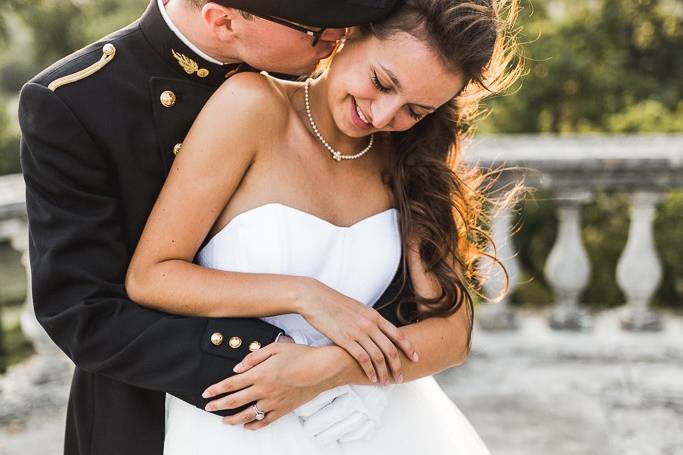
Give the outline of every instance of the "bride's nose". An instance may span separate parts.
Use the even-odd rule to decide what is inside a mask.
[[[385,128],[390,125],[400,109],[400,104],[399,100],[395,100],[391,97],[384,96],[372,103],[371,111],[372,113],[372,123],[375,129],[380,129]]]

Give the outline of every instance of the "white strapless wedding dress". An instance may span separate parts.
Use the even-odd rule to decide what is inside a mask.
[[[388,287],[398,268],[401,252],[397,210],[392,208],[364,219],[348,227],[338,226],[304,211],[278,203],[268,203],[237,215],[205,245],[198,255],[198,261],[203,266],[230,271],[281,274],[313,277],[344,294],[368,305],[372,306]],[[425,453],[432,455],[489,455],[488,451],[469,422],[444,393],[431,376],[419,380],[394,386],[389,392],[389,403],[380,427],[370,440],[322,446],[305,432],[298,417],[291,413],[258,431],[245,430],[242,426],[224,425],[219,417],[192,406],[170,395],[166,399],[166,418],[165,455],[210,455],[217,454],[272,455],[371,455],[403,455]],[[300,331],[316,346],[330,342],[297,314],[263,318],[286,331]]]

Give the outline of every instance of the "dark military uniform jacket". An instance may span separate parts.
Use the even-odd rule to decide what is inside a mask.
[[[215,65],[196,55],[167,27],[154,0],[139,21],[69,56],[39,74],[23,88],[20,100],[21,158],[27,189],[33,295],[37,317],[52,339],[76,364],[68,409],[65,454],[104,455],[162,454],[165,391],[201,408],[206,404],[200,395],[207,386],[234,374],[231,368],[252,349],[273,342],[281,330],[259,319],[213,319],[180,317],[147,309],[129,300],[123,285],[127,267],[147,218],[182,141],[202,106],[226,77],[244,67]],[[396,290],[399,273],[380,303]],[[390,306],[382,313],[396,323]],[[242,344],[227,341],[237,336]]]

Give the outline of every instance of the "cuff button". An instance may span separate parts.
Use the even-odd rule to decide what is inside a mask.
[[[223,336],[221,333],[217,332],[216,332],[212,334],[210,339],[212,344],[216,346],[220,346],[222,344],[223,340]]]
[[[235,349],[239,348],[242,344],[242,340],[240,337],[234,336],[229,339],[229,346],[234,349]]]
[[[261,343],[257,341],[252,341],[249,346],[249,351],[253,352],[261,348]]]

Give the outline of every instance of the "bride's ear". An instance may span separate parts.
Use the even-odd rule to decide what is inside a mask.
[[[211,29],[215,36],[224,41],[232,40],[234,33],[234,21],[239,19],[239,12],[233,8],[225,7],[219,4],[211,2],[207,2],[202,8],[201,13],[204,23]]]

